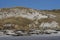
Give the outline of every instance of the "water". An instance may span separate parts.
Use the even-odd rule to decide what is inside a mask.
[[[14,36],[16,37],[12,36],[6,37],[8,36],[4,37],[0,37],[0,40],[60,40],[60,36]]]

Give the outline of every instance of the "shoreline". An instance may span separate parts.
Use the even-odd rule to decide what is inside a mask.
[[[51,33],[53,34],[38,34],[40,35],[33,34],[30,36],[18,36],[6,35],[1,35],[0,37],[40,37],[38,36],[43,37],[49,37],[60,36],[60,34],[56,33],[58,34]]]

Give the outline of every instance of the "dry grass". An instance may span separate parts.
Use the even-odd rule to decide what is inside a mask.
[[[60,26],[60,10],[32,10],[34,11],[30,10],[31,8],[19,7],[16,7],[12,8],[2,8],[0,11],[1,12],[7,11],[6,12],[10,11],[10,9],[16,9],[17,8],[21,10],[27,10],[25,11],[31,13],[36,11],[39,12],[45,12],[47,14],[52,14],[58,16],[54,19],[50,19],[50,18],[38,20],[40,22],[38,23],[45,22],[51,22],[53,20],[57,21],[59,24]],[[19,25],[14,29],[28,29],[28,24],[32,23],[33,21],[29,19],[20,17],[14,18],[16,17],[10,17],[12,18],[8,18],[1,20],[0,21],[0,25],[2,25],[6,23],[13,23]],[[1,29],[3,27],[1,26],[0,26]]]

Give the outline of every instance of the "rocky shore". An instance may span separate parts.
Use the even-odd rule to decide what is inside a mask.
[[[6,30],[2,31],[1,29],[0,34],[0,36],[60,36],[60,31],[58,31],[47,29],[49,30],[40,31],[42,30],[31,30],[28,32],[24,32],[20,30],[18,31],[10,30]]]

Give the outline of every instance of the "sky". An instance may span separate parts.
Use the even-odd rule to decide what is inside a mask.
[[[41,10],[39,9],[44,10],[56,9],[60,9],[60,0],[0,0],[0,8],[8,8],[20,6],[30,8],[37,9]]]

